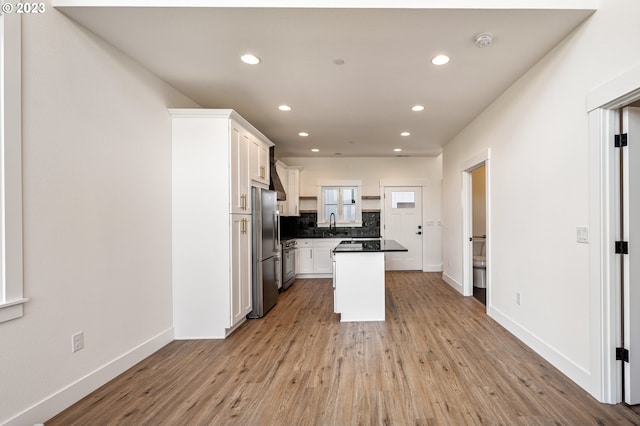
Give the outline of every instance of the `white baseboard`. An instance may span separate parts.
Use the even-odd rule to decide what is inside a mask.
[[[447,274],[443,272],[442,276],[443,280],[461,294],[465,294],[463,292],[463,288],[462,284],[457,281],[453,278]]]
[[[443,265],[441,262],[440,264],[428,265],[424,266],[423,268],[423,272],[443,272]]]
[[[19,426],[40,424],[51,418],[125,371],[152,354],[167,344],[174,340],[174,329],[170,328],[155,336],[124,354],[56,392],[7,421],[4,425],[9,426]]]
[[[331,278],[333,277],[332,273],[304,273],[302,274],[297,274],[296,277],[298,279],[307,279],[326,278]]]
[[[586,391],[592,393],[592,388],[593,378],[590,372],[586,369],[575,363],[553,347],[514,321],[495,307],[488,306],[488,315],[499,323],[503,327],[532,349]]]

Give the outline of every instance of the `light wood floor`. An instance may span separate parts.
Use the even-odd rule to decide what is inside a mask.
[[[622,405],[612,406],[599,403],[484,314],[485,306],[472,297],[464,298],[444,283],[437,273],[387,272],[387,321],[371,323],[341,323],[333,312],[331,280],[298,280],[291,289],[281,295],[276,307],[263,319],[248,321],[224,341],[175,341],[49,421],[47,425],[362,425],[450,425],[473,424],[534,425],[611,425],[640,424],[640,414]]]

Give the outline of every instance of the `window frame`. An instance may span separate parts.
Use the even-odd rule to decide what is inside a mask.
[[[334,189],[338,189],[338,213],[336,217],[335,225],[343,227],[362,227],[362,185],[361,181],[323,181],[317,183],[317,189],[318,193],[317,200],[317,227],[330,227],[329,218],[325,217],[325,190]],[[342,215],[343,210],[342,189],[354,189],[356,193],[355,202],[355,221],[345,220]]]
[[[23,237],[22,214],[22,182],[21,87],[21,16],[17,14],[1,14],[0,19],[0,101],[2,105],[0,117],[0,288],[0,323],[23,316],[23,306],[29,299],[25,298],[23,292]]]

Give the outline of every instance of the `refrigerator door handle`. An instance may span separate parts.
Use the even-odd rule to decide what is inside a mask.
[[[274,214],[274,218],[275,226],[273,227],[274,231],[274,235],[275,234],[273,239],[274,243],[274,252],[278,252],[280,248],[280,240],[279,242],[280,232],[279,215],[277,211]]]

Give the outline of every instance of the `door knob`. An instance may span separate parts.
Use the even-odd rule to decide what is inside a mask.
[[[417,235],[421,235],[423,233],[421,231],[416,233]]]

